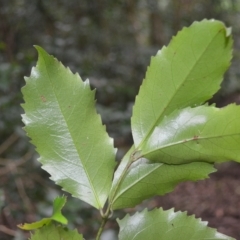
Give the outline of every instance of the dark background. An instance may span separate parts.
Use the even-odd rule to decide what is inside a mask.
[[[119,149],[118,156],[122,155],[132,143],[130,124],[131,109],[150,60],[150,56],[154,55],[163,45],[167,45],[173,35],[184,26],[188,26],[194,21],[213,18],[224,21],[227,26],[231,26],[234,38],[234,48],[232,66],[226,75],[221,90],[210,102],[217,102],[217,106],[223,106],[231,102],[240,102],[240,70],[239,66],[240,58],[240,0],[216,0],[212,1],[200,0],[113,0],[57,0],[53,1],[45,0],[0,0],[0,205],[2,209],[0,219],[0,239],[26,239],[26,234],[16,229],[16,224],[33,221],[51,214],[53,198],[62,193],[59,187],[55,186],[48,178],[48,174],[42,170],[36,159],[38,157],[22,129],[21,115],[23,112],[20,106],[22,99],[21,88],[24,84],[24,76],[29,76],[31,69],[36,63],[37,55],[33,45],[40,45],[51,54],[55,56],[74,72],[78,71],[83,79],[89,78],[93,88],[97,88],[97,108],[107,126],[108,132],[115,140],[115,144]],[[150,208],[162,206],[166,209],[176,206],[177,210],[186,210],[209,222],[210,226],[217,227],[219,231],[240,239],[240,169],[239,164],[228,163],[221,166],[218,174],[212,174],[211,179],[195,183],[184,183],[179,185],[174,192],[163,197],[156,197],[144,204]],[[69,196],[64,212],[70,221],[70,227],[77,227],[90,240],[98,226],[98,213],[86,204]],[[107,227],[117,229],[114,221],[109,223]],[[123,211],[118,211],[115,216],[123,216]]]

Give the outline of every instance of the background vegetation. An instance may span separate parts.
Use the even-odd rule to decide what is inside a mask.
[[[240,70],[239,66],[240,56],[240,0],[216,0],[212,1],[198,0],[95,0],[59,0],[55,1],[41,0],[28,1],[24,0],[0,0],[0,205],[2,209],[0,219],[0,239],[26,239],[26,235],[16,229],[16,223],[34,221],[38,218],[50,214],[52,201],[56,195],[62,195],[61,190],[50,181],[47,174],[40,168],[34,148],[29,144],[29,140],[22,129],[21,116],[23,112],[20,105],[23,101],[20,90],[24,83],[23,77],[30,75],[31,67],[35,65],[38,56],[32,45],[40,45],[70,68],[74,72],[78,71],[83,79],[89,78],[93,88],[97,88],[97,107],[110,134],[115,140],[115,144],[119,149],[119,157],[123,154],[132,141],[129,123],[132,106],[150,59],[162,46],[168,43],[172,35],[185,26],[189,26],[193,21],[198,20],[215,18],[224,22],[232,27],[235,44],[233,64],[228,73],[224,82],[222,91],[216,95],[212,101],[216,101],[219,107],[234,101],[240,102]],[[84,203],[70,197],[65,209],[67,218],[72,219],[72,227],[76,226],[90,239],[98,225],[96,212]],[[149,208],[157,205],[155,200],[149,203]],[[240,211],[235,216],[240,220]],[[114,223],[109,223],[108,227],[114,227]],[[115,214],[121,216],[121,211]]]

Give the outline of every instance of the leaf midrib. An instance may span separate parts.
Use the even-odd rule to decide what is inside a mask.
[[[199,61],[203,55],[207,50],[212,43],[218,34],[220,32],[218,31],[209,43],[208,45],[203,52],[200,57],[198,57],[197,61],[195,63],[192,67],[191,69],[185,78],[185,81],[182,81],[181,85],[180,83],[179,85],[176,92],[171,97],[168,102],[168,103],[164,109],[163,107],[163,110],[159,115],[158,119],[154,122],[149,130],[149,131],[143,139],[136,148],[137,149],[141,149],[142,145],[143,145],[145,140],[148,139],[154,130],[156,126],[156,125],[164,115],[164,113],[168,110],[169,106],[179,91],[179,90],[184,82],[187,80],[190,74]],[[168,48],[165,48],[165,52],[167,49]],[[157,57],[156,55],[155,57]],[[199,103],[198,105],[200,105]]]
[[[235,133],[237,134],[230,134],[215,136],[199,137],[195,138],[197,139],[192,138],[192,137],[188,139],[184,138],[183,140],[180,140],[176,142],[164,145],[161,146],[154,149],[154,150],[143,153],[144,154],[140,157],[143,157],[151,153],[153,153],[161,150],[164,149],[175,146],[181,144],[186,144],[190,142],[197,141],[195,142],[200,141],[208,140],[216,138],[231,137],[240,135],[240,133]]]
[[[157,170],[159,170],[157,169],[163,165],[165,164],[163,163],[156,163],[157,166],[149,171],[147,172],[135,181],[132,183],[127,185],[127,188],[124,189],[124,191],[122,191],[118,194],[115,197],[112,204],[114,205],[115,200],[120,199],[118,198],[122,195],[132,187],[138,183],[143,179],[153,172]]]
[[[44,57],[42,53],[42,59],[43,57],[44,64],[49,81],[53,90],[54,95],[58,105],[64,121],[65,123],[72,140],[73,143],[77,151],[80,162],[85,173],[89,181],[89,183],[92,189],[92,191],[94,195],[99,208],[101,208],[102,207],[99,200],[98,196],[93,185],[90,177],[87,170],[86,169],[84,165],[83,163],[82,165],[80,154],[76,144],[72,135],[72,132],[70,130],[64,114],[63,113],[62,109],[59,103],[61,101],[59,101],[56,93],[55,92],[54,84],[53,84],[51,79],[49,75],[48,68],[46,63],[45,56]],[[56,61],[54,58],[53,61]],[[59,64],[61,64],[60,62]]]

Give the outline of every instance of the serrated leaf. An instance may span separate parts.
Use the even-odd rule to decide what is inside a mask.
[[[189,28],[185,28],[174,37],[168,46],[162,48],[155,57],[152,57],[151,62],[133,108],[133,114],[131,122],[134,142],[136,148],[140,147],[153,131],[156,125],[162,120],[165,115],[169,115],[173,110],[201,104],[207,100],[219,89],[224,73],[230,64],[231,55],[232,39],[229,35],[229,31],[222,22],[211,20],[204,20],[201,22],[194,22]]]
[[[115,152],[112,139],[108,136],[99,116],[96,112],[94,99],[95,91],[91,91],[90,86],[88,81],[83,82],[78,74],[74,74],[54,58],[46,53],[42,48],[37,47],[39,55],[37,66],[32,69],[31,76],[26,79],[26,85],[22,90],[25,102],[23,106],[25,113],[23,120],[26,126],[25,128],[28,134],[40,155],[39,161],[43,164],[43,168],[51,174],[51,179],[61,186],[67,192],[99,209],[103,207],[106,201],[111,184],[115,163]]]
[[[149,164],[149,162],[144,159],[142,159],[132,164],[126,176],[119,187],[117,194],[113,200],[112,207],[114,209],[126,208],[133,207],[145,200],[156,195],[163,195],[173,190],[178,183],[191,180],[192,181],[200,180],[207,178],[209,174],[215,171],[215,170],[212,164],[196,162],[195,163],[178,165],[170,165],[158,163],[153,164]]]
[[[51,219],[52,219],[58,222],[63,224],[67,224],[68,220],[63,216],[61,211],[65,204],[66,204],[67,199],[64,195],[63,197],[58,197],[54,200],[53,207],[53,213]]]
[[[54,220],[58,222],[63,224],[67,224],[68,222],[68,220],[62,215],[61,211],[66,202],[66,197],[64,196],[62,197],[58,197],[54,200],[53,205],[53,212],[52,216],[48,218],[44,218],[36,222],[31,223],[27,223],[18,225],[18,227],[24,230],[30,230],[37,229],[49,224]]]
[[[219,233],[215,230],[207,226],[207,222],[203,222],[199,219],[197,219],[193,216],[187,216],[186,212],[176,212],[172,209],[165,211],[161,208],[159,209],[155,209],[149,212],[146,209],[140,213],[136,213],[132,216],[127,215],[121,220],[117,220],[120,226],[119,240],[144,240],[148,239],[155,240],[201,240],[207,239],[210,240],[233,240],[235,239]]]
[[[182,110],[178,110],[163,119],[163,120],[154,130],[142,147],[141,155],[153,161],[170,164],[182,164],[196,161],[213,163],[214,162],[221,162],[233,160],[240,162],[240,107],[233,104],[220,109],[212,106],[201,106],[194,108],[186,108]]]
[[[49,225],[42,227],[44,228],[39,229],[31,236],[30,240],[84,240],[82,235],[78,233],[76,229],[74,230],[69,230],[61,226],[56,226],[52,224],[49,224]]]

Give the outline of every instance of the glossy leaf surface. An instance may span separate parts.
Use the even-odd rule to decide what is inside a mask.
[[[53,205],[53,212],[52,216],[48,218],[44,218],[38,221],[31,223],[27,223],[18,225],[18,227],[24,230],[30,230],[37,229],[49,224],[54,220],[58,222],[63,224],[67,224],[68,222],[68,220],[62,215],[61,211],[66,202],[66,197],[62,196],[64,197],[58,197],[54,200]]]
[[[42,227],[44,228],[39,229],[31,236],[30,240],[84,240],[83,236],[76,231],[78,230],[69,230],[61,226],[56,226],[53,224],[49,224],[49,225]]]
[[[116,209],[133,207],[145,200],[156,195],[163,195],[173,190],[178,183],[190,180],[193,181],[199,180],[207,178],[209,173],[214,172],[215,170],[212,164],[196,162],[195,163],[178,165],[170,165],[158,163],[154,163],[150,164],[146,159],[142,159],[132,164],[132,165],[123,181],[120,186],[118,192],[113,201],[113,209]]]
[[[25,113],[23,120],[26,126],[25,128],[28,134],[40,155],[39,161],[43,164],[43,168],[51,174],[51,178],[65,190],[74,196],[85,201],[98,209],[102,208],[107,198],[111,184],[115,163],[115,151],[112,140],[107,134],[105,128],[102,124],[100,116],[96,113],[94,96],[96,91],[91,91],[90,86],[88,81],[83,82],[78,74],[74,74],[54,58],[46,53],[42,48],[37,47],[39,55],[37,66],[32,69],[31,76],[26,79],[26,85],[22,90],[25,102],[23,106]]]
[[[217,232],[214,229],[207,227],[207,222],[203,222],[199,219],[197,219],[193,216],[187,216],[186,212],[175,212],[171,209],[167,211],[163,211],[163,209],[155,209],[149,212],[145,210],[139,213],[136,213],[132,216],[126,215],[122,220],[118,220],[120,227],[119,240],[144,240],[148,239],[155,240],[198,240],[202,239],[221,240],[235,240],[232,238]]]
[[[223,78],[223,75],[229,66],[231,57],[232,38],[229,35],[229,29],[226,29],[222,22],[211,20],[204,20],[201,22],[194,22],[189,28],[185,28],[181,31],[173,38],[168,46],[161,49],[154,58],[153,56],[147,71],[146,76],[141,87],[133,109],[133,114],[131,123],[134,142],[136,148],[140,147],[144,142],[152,133],[157,125],[163,120],[164,116],[168,115],[176,109],[199,105],[203,103],[210,98],[220,88],[220,84]]]
[[[141,154],[152,161],[170,164],[181,164],[200,161],[213,163],[233,160],[240,162],[240,107],[233,104],[220,109],[212,106],[201,106],[194,108],[186,108],[182,110],[178,110],[163,119],[163,120],[155,129],[143,146]]]
[[[197,163],[201,161],[209,163],[239,159],[239,141],[237,135],[240,131],[237,126],[238,116],[234,117],[235,107],[222,111],[210,106],[205,112],[206,106],[193,109],[189,108],[180,110],[187,107],[200,105],[208,99],[219,89],[224,73],[230,64],[232,41],[229,30],[221,22],[205,20],[201,22],[196,22],[188,28],[184,28],[176,37],[153,58],[137,97],[133,111],[132,128],[135,146],[126,155],[115,173],[110,199],[113,203],[113,208],[132,207],[151,196],[163,194],[170,191],[181,181],[203,179],[214,170],[211,164]],[[132,161],[131,157],[136,150],[140,157],[147,158],[154,162],[172,164],[185,164],[177,167],[169,165],[151,164],[133,163],[123,180],[121,173]],[[198,177],[194,178],[188,173],[191,168],[191,173],[198,171]],[[214,121],[216,111],[219,117]],[[233,116],[227,120],[229,113]],[[193,162],[197,164],[185,165]],[[222,128],[227,131],[223,134]],[[229,124],[229,130],[225,127]],[[164,172],[170,172],[166,176]],[[234,123],[230,122],[234,119]],[[197,141],[201,138],[201,142]]]

